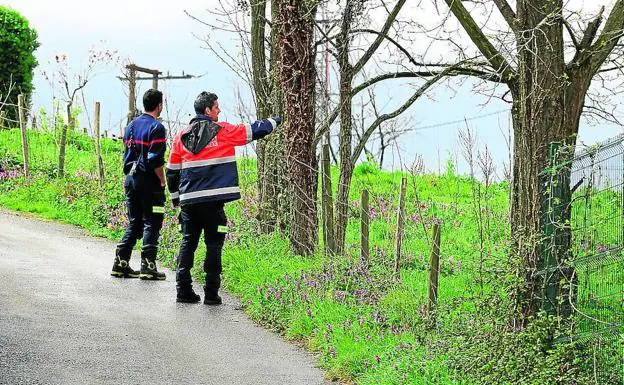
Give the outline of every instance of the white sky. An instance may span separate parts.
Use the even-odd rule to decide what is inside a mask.
[[[3,0],[3,5],[8,5],[23,14],[38,32],[41,46],[36,52],[40,65],[36,70],[34,108],[52,109],[52,89],[40,74],[50,70],[49,61],[58,53],[67,54],[74,69],[83,66],[88,50],[95,45],[116,49],[122,58],[128,58],[139,65],[168,71],[173,75],[182,72],[203,76],[200,79],[160,82],[168,102],[169,119],[179,114],[184,121],[192,111],[192,102],[196,94],[205,89],[219,93],[225,119],[238,121],[234,103],[238,89],[249,104],[249,92],[233,73],[208,51],[201,48],[201,43],[193,34],[205,36],[210,30],[185,16],[184,9],[207,21],[212,17],[208,9],[218,1],[176,0],[110,0],[103,2],[72,0]],[[468,84],[454,93],[439,89],[430,94],[428,98],[417,101],[404,119],[413,121],[415,126],[422,127],[489,114],[509,108],[506,104],[495,100],[485,106],[485,98],[474,96]],[[449,153],[456,157],[459,152],[456,141],[457,130],[463,127],[464,122],[435,128],[424,129],[403,138],[399,151],[388,157],[387,167],[400,167],[401,163],[410,164],[416,153],[423,154],[428,169],[437,171],[439,162],[443,164]],[[117,133],[126,113],[127,106],[126,95],[121,83],[115,76],[121,75],[119,68],[111,68],[97,75],[85,90],[85,98],[90,110],[95,100],[102,101],[103,125]],[[476,129],[481,143],[487,143],[494,155],[501,171],[503,161],[507,159],[505,140],[500,132],[507,132],[509,125],[507,112],[469,122]],[[622,132],[622,127],[604,124],[598,127],[582,126],[580,138],[587,143],[592,143]],[[601,5],[611,5],[614,0],[569,0],[575,8],[593,11]],[[379,90],[378,95],[398,98],[397,88],[402,85],[395,82]],[[232,49],[236,43],[232,36],[216,35],[210,37]],[[429,16],[408,7],[406,16],[422,17]],[[139,95],[150,86],[151,82],[141,82]]]

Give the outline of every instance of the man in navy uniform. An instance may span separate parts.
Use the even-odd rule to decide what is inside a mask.
[[[156,265],[157,247],[164,216],[165,192],[165,177],[163,169],[166,146],[166,134],[164,126],[157,120],[163,108],[163,93],[151,88],[143,95],[143,105],[146,112],[133,120],[126,129],[124,137],[125,150],[123,162],[123,170],[126,177],[124,183],[128,221],[123,237],[117,248],[111,275],[120,278],[139,278],[147,280],[165,280],[165,273],[158,272]],[[141,262],[140,272],[133,270],[129,264],[132,251],[137,241],[142,237]]]
[[[270,134],[281,122],[281,118],[276,116],[249,124],[233,124],[217,120],[220,110],[217,94],[202,91],[194,101],[194,108],[197,115],[191,120],[189,125],[178,134],[173,142],[167,166],[168,186],[174,206],[181,205],[180,219],[183,235],[177,262],[176,285],[178,302],[199,302],[201,297],[193,291],[190,270],[193,266],[194,256],[202,231],[206,247],[206,254],[203,268],[206,275],[204,290],[204,304],[211,305],[221,304],[222,300],[218,293],[222,268],[221,254],[226,233],[228,232],[224,203],[240,199],[235,151],[235,146],[241,146]]]

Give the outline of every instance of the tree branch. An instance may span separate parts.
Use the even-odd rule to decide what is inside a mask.
[[[477,77],[494,82],[504,83],[499,74],[493,73],[489,73],[460,65],[440,64],[448,67],[441,71],[409,71],[392,73],[388,73],[376,76],[365,81],[357,86],[352,88],[351,93],[352,98],[362,91],[371,86],[384,80],[404,78],[419,78],[445,76],[460,76],[464,75]],[[316,132],[314,142],[315,147],[323,136],[338,117],[339,113],[339,106],[336,106],[329,115],[326,121],[320,126]]]
[[[617,0],[607,20],[604,28],[596,41],[592,46],[590,50],[592,52],[591,59],[591,65],[592,73],[596,73],[611,53],[618,43],[619,39],[624,35],[624,0]]]
[[[573,44],[578,52],[581,48],[579,43],[572,28],[570,24],[567,20],[564,19],[563,21],[564,25],[566,28],[571,39]]]
[[[337,22],[330,26],[326,33],[316,20],[315,21],[314,23],[316,28],[322,36],[322,38],[315,43],[316,47],[320,46],[328,42],[334,46],[335,48],[335,44],[333,42],[337,36],[337,34],[332,36],[328,34],[334,29],[337,24]]]
[[[408,71],[406,72],[388,73],[374,77],[351,89],[351,98],[355,97],[358,93],[375,84],[384,80],[392,79],[436,76],[440,73],[432,72],[412,72]],[[339,105],[332,110],[327,119],[319,128],[316,132],[314,142],[314,146],[316,146],[323,136],[338,117],[340,109]]]
[[[492,66],[501,76],[502,81],[506,83],[513,81],[516,76],[515,72],[507,61],[488,39],[483,32],[474,19],[463,5],[460,0],[445,0],[451,11],[455,16],[469,36],[472,41]]]
[[[579,45],[583,49],[589,48],[593,42],[595,38],[598,31],[599,27],[602,22],[604,10],[604,5],[600,11],[596,18],[589,23],[587,29],[585,30],[584,35]]]
[[[510,28],[514,33],[518,33],[516,24],[517,22],[517,17],[515,13],[509,4],[506,0],[493,0],[493,1],[506,21]]]
[[[364,66],[376,51],[383,41],[388,32],[396,19],[399,12],[407,0],[399,0],[387,18],[382,29],[377,37],[358,61],[352,68],[354,74],[358,73]]]
[[[360,139],[356,147],[355,148],[351,158],[351,164],[355,164],[361,153],[367,141],[380,124],[390,119],[392,119],[398,116],[406,110],[430,88],[441,79],[449,74],[454,68],[450,67],[428,80],[425,84],[418,88],[414,94],[401,106],[394,111],[388,114],[384,114],[380,116],[369,126]]]
[[[577,50],[573,59],[568,66],[568,69],[578,68],[586,64],[592,55],[591,46],[595,39],[599,28],[602,22],[604,7],[601,7],[599,14],[589,23],[580,42],[574,42]],[[572,33],[569,28],[570,36]],[[567,23],[564,24],[568,27]]]

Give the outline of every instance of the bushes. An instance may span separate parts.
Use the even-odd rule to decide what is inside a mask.
[[[38,64],[34,56],[34,52],[39,45],[36,31],[30,27],[28,20],[15,11],[4,6],[0,6],[0,60],[0,97],[4,100],[8,92],[7,102],[11,104],[17,104],[17,95],[23,93],[28,102],[33,88],[32,82],[34,69]],[[11,120],[18,120],[17,109],[12,108],[13,109],[5,109],[6,117]]]

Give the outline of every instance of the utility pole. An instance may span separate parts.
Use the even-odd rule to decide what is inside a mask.
[[[152,80],[152,89],[158,89],[159,80],[178,80],[191,79],[197,77],[183,72],[181,76],[170,76],[168,72],[166,76],[161,76],[162,72],[156,69],[152,69],[138,66],[134,64],[130,64],[125,66],[128,71],[127,77],[117,77],[122,81],[128,81],[129,85],[128,102],[128,108],[127,125],[137,116],[136,99],[136,81],[141,80]],[[144,73],[152,76],[137,76],[137,72]]]

